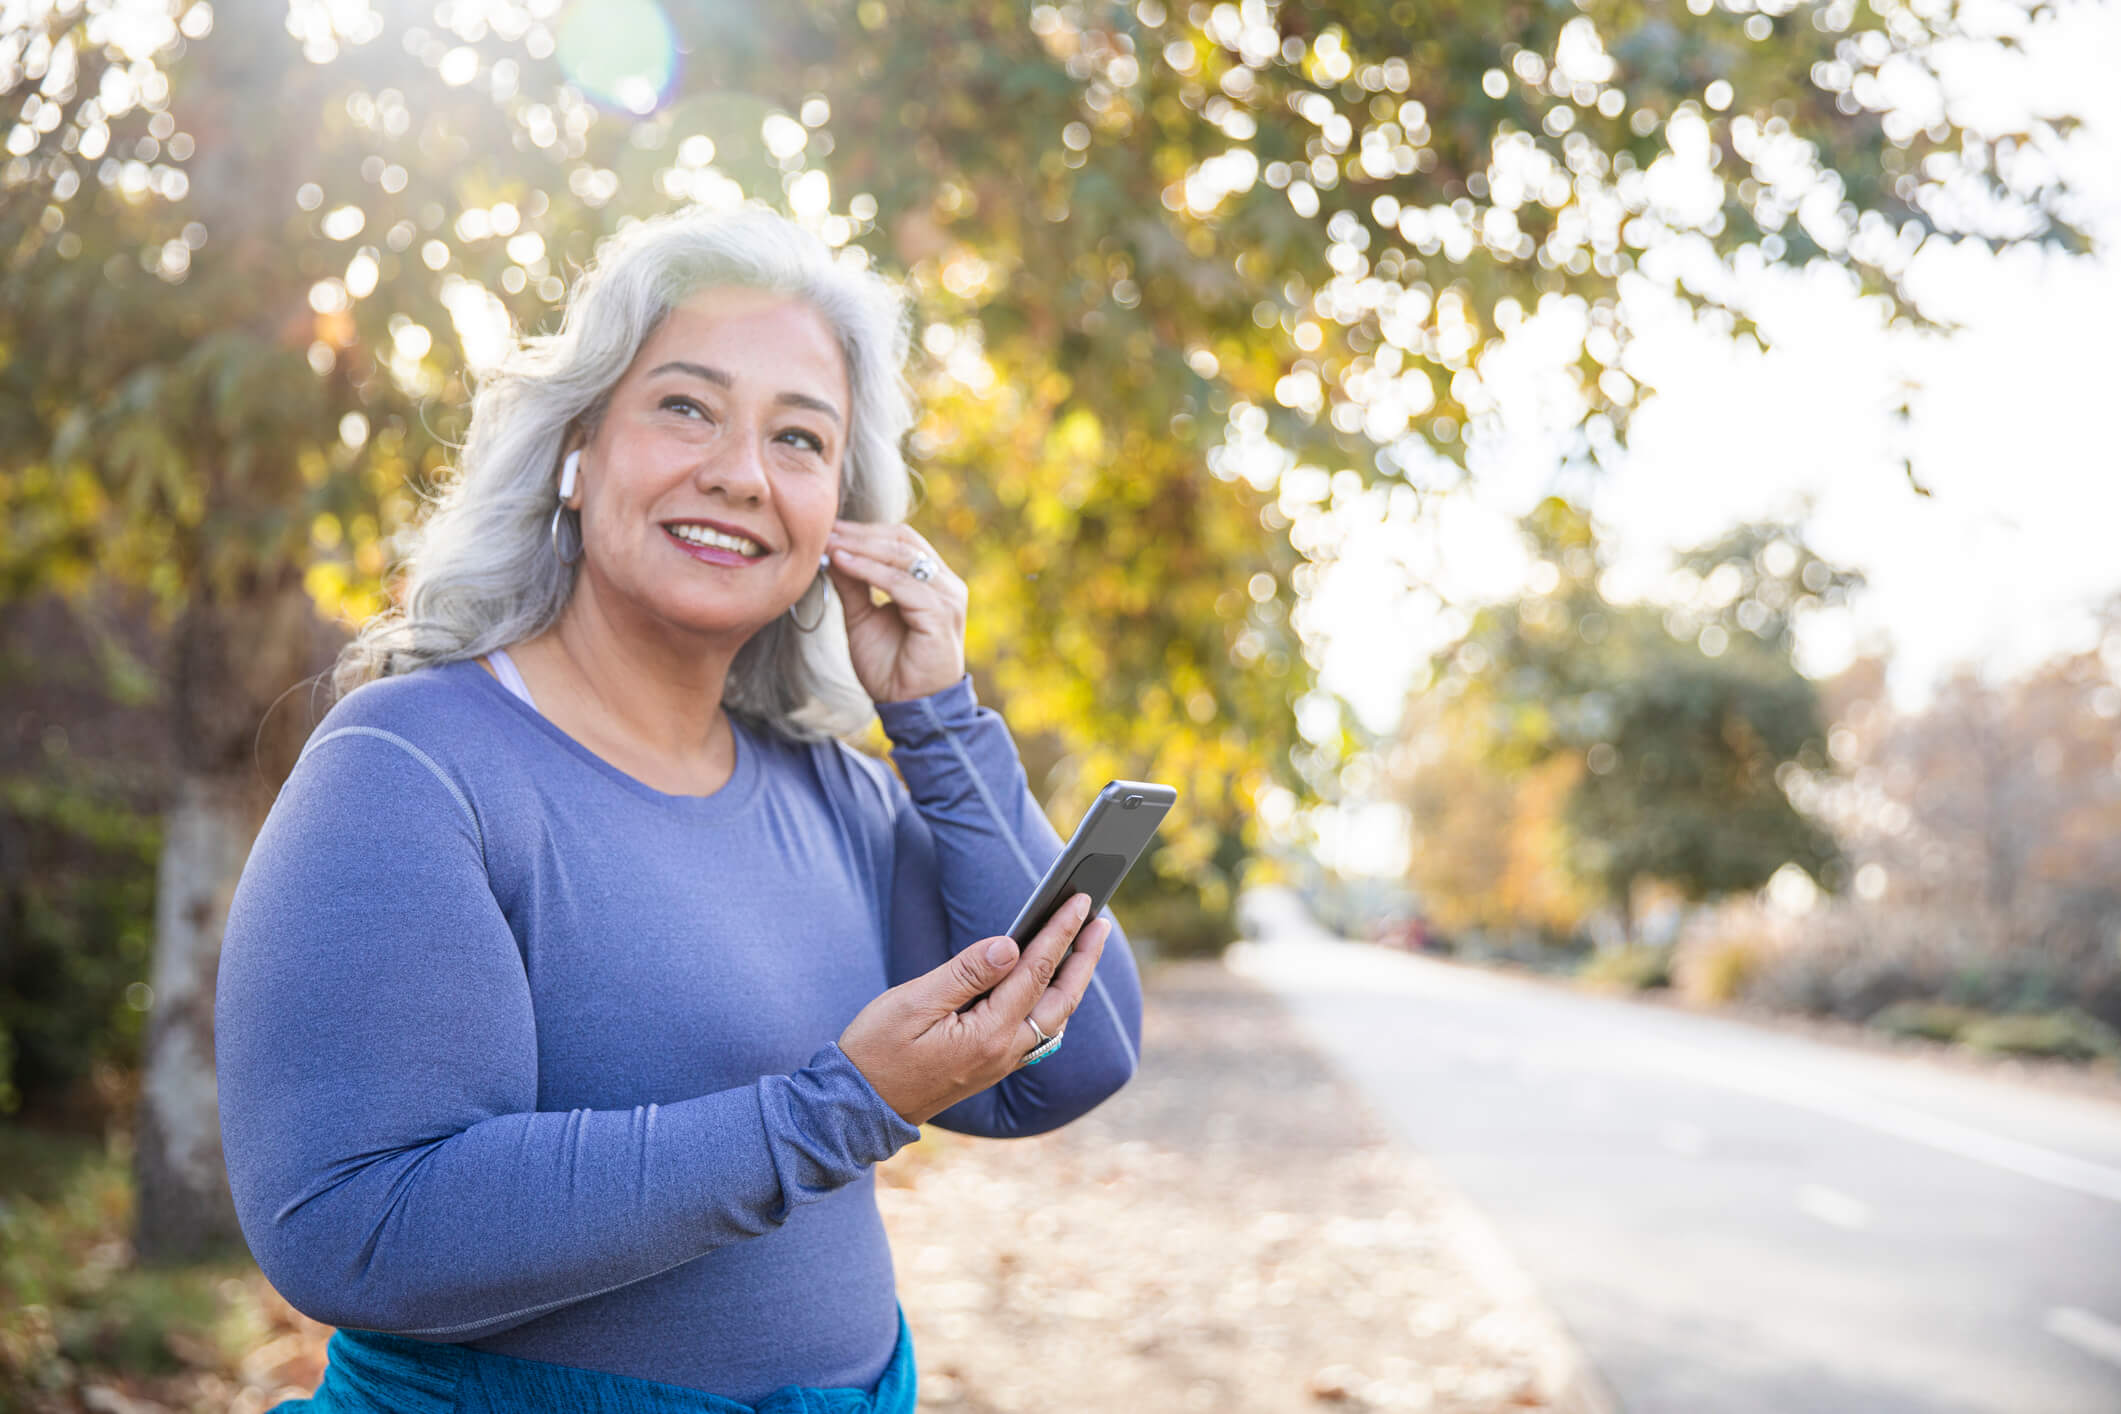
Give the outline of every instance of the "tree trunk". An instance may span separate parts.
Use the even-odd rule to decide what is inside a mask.
[[[181,1262],[242,1242],[230,1194],[220,1136],[214,1062],[214,996],[226,913],[258,828],[313,726],[310,692],[297,691],[282,705],[280,698],[328,663],[341,638],[318,620],[294,564],[265,577],[243,575],[227,599],[194,602],[175,625],[169,698],[179,759],[158,870],[151,1010],[147,1031],[135,1153],[135,1252],[143,1262]]]
[[[164,842],[158,870],[151,1012],[144,1045],[144,1072],[136,1141],[136,1254],[146,1263],[193,1260],[228,1242],[241,1242],[221,1148],[214,1063],[213,1018],[217,966],[228,905],[258,825],[258,788],[249,778],[183,774],[165,816]]]

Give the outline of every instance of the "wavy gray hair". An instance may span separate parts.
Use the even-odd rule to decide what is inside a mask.
[[[341,652],[332,671],[332,688],[341,695],[370,680],[477,656],[542,632],[558,618],[572,593],[575,570],[557,560],[549,541],[561,452],[572,427],[593,438],[617,383],[670,311],[702,288],[733,284],[788,294],[810,303],[834,330],[843,352],[852,400],[838,511],[843,518],[876,522],[904,520],[912,491],[899,445],[913,418],[913,400],[904,373],[910,330],[905,296],[881,276],[842,261],[819,237],[759,203],[725,211],[685,210],[640,220],[601,242],[593,265],[578,276],[559,333],[526,337],[478,383],[458,467],[408,540],[401,604],[371,619]],[[814,632],[799,632],[784,614],[752,636],[731,664],[722,703],[784,735],[811,740],[854,731],[869,721],[874,706],[852,672],[837,595],[827,588],[825,621]]]

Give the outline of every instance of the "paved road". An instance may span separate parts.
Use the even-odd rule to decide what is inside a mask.
[[[1835,1046],[1709,1017],[1584,996],[1531,981],[1342,942],[1315,939],[1237,945],[1230,963],[1283,995],[1312,1039],[1354,1079],[1403,1139],[1427,1155],[1490,1217],[1630,1414],[1944,1414],[2121,1414],[2121,1106]]]

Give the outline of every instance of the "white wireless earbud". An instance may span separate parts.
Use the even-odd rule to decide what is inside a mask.
[[[563,462],[563,468],[559,488],[559,498],[563,503],[572,496],[575,490],[580,456],[580,451],[570,451]]]
[[[829,553],[821,554],[819,564],[821,571],[826,571],[830,569],[831,562]]]

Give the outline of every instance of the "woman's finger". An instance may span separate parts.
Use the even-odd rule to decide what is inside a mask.
[[[1003,1030],[1022,1031],[1024,1019],[1060,970],[1064,954],[1087,920],[1089,898],[1079,892],[1064,902],[1024,947],[1020,961],[977,1008],[988,1013],[985,1019]]]
[[[1074,951],[1065,960],[1050,986],[1040,996],[1028,1015],[1048,1037],[1059,1033],[1083,1001],[1111,928],[1110,920],[1098,918],[1085,925],[1076,940]]]
[[[894,601],[910,608],[950,609],[960,602],[963,584],[940,573],[928,581],[919,580],[902,567],[842,544],[830,552],[836,567],[889,594]]]
[[[924,556],[931,565],[928,579],[920,582],[933,584],[948,581],[962,586],[963,581],[926,540],[913,528],[902,523],[889,524],[842,521],[836,523],[828,546],[844,545],[872,559],[909,573]]]

